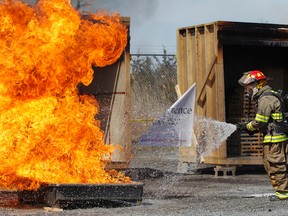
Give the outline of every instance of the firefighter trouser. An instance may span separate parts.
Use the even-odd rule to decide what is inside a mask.
[[[263,160],[264,166],[270,178],[273,188],[277,191],[288,191],[287,172],[287,165],[288,145],[288,141],[283,141],[285,142],[275,143],[265,143],[263,147]]]

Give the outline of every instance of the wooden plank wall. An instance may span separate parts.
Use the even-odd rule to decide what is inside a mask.
[[[127,168],[129,163],[131,159],[131,121],[130,123],[131,115],[131,108],[130,85],[130,42],[128,39],[128,43],[120,59],[119,58],[118,74],[117,79],[115,84],[114,101],[111,114],[110,129],[109,131],[110,143],[121,146],[122,148],[118,148],[113,152],[112,157],[112,168]],[[127,27],[129,31],[130,27],[130,17],[122,17],[122,23]],[[129,32],[128,33],[129,38]]]
[[[192,71],[195,70],[195,56],[192,50],[193,50],[194,41],[193,40],[194,38],[190,36],[194,32],[190,32],[186,29],[180,29],[178,30],[176,35],[177,39],[177,70],[178,90],[181,91],[177,93],[180,95],[183,94],[189,87],[189,83],[191,83],[191,86],[195,81],[195,76]],[[194,144],[194,141],[191,147],[180,147],[179,150],[179,161],[186,162],[196,162],[196,153]]]
[[[124,148],[118,148],[113,152],[112,157],[112,162],[118,162],[125,163],[130,160],[131,133],[130,114],[130,82],[129,69],[128,65],[130,64],[129,57],[129,53],[125,52],[123,55],[123,61],[119,62],[118,75],[115,85],[114,100],[112,106],[110,125],[108,132],[109,133],[107,137],[107,143],[111,143],[117,145],[119,145]]]
[[[210,23],[208,24],[178,29],[177,34],[177,46],[178,84],[182,93],[184,93],[192,84],[196,82],[197,88],[196,99],[195,116],[205,116],[205,117],[223,121],[225,120],[224,76],[223,57],[222,49],[218,45],[217,33],[218,29],[217,23]],[[226,145],[222,145],[220,148],[210,154],[207,159],[211,158],[216,160],[219,158],[223,159],[226,158]],[[180,151],[180,160],[193,161],[195,155],[187,156],[187,149],[182,151],[185,152],[185,157],[181,159],[181,148]],[[195,153],[195,151],[190,151],[191,153]]]

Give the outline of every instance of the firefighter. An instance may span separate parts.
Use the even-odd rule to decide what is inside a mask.
[[[248,132],[250,135],[256,132],[260,132],[263,133],[263,161],[265,169],[271,181],[272,185],[276,192],[274,196],[270,197],[271,200],[288,200],[287,162],[288,146],[288,137],[286,134],[286,129],[283,120],[284,122],[283,104],[275,94],[276,94],[268,84],[266,76],[259,70],[245,72],[238,82],[244,87],[246,92],[251,100],[255,101],[256,115],[253,120],[245,123],[240,123],[236,124],[238,130]]]

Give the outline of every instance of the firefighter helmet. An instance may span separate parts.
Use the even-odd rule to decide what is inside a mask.
[[[254,71],[249,71],[244,73],[242,77],[238,80],[239,84],[243,86],[250,84],[256,81],[265,80],[266,80],[266,77],[261,71],[257,70],[252,70]]]

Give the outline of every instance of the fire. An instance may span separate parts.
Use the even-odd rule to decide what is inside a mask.
[[[32,7],[16,0],[5,0],[0,5],[0,116],[0,187],[4,188],[21,190],[28,189],[37,189],[41,183],[106,183],[127,182],[131,180],[115,171],[111,172],[105,170],[106,160],[112,153],[115,147],[111,145],[105,145],[103,133],[100,128],[100,123],[93,117],[97,114],[99,106],[93,97],[84,95],[79,97],[77,86],[81,82],[85,85],[89,85],[93,77],[92,65],[103,67],[111,64],[117,61],[125,48],[127,41],[127,29],[121,22],[118,14],[112,15],[96,13],[85,18],[73,8],[68,0],[40,0],[36,6]]]

